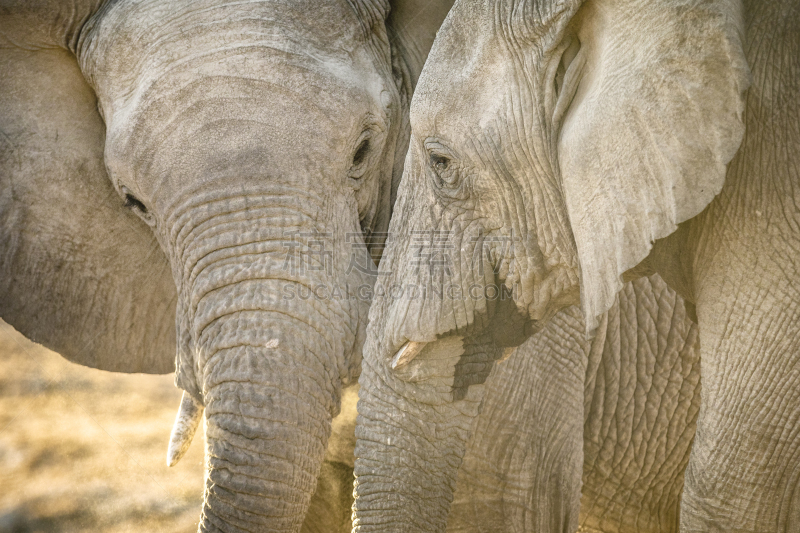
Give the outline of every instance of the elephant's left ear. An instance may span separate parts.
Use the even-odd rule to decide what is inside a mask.
[[[127,208],[108,177],[104,162],[105,125],[98,111],[96,97],[83,76],[72,50],[87,19],[99,8],[100,0],[65,2],[58,0],[4,2],[0,8],[0,207],[0,317],[30,339],[40,343],[77,363],[105,370],[127,372],[166,373],[175,371],[175,320],[176,290],[169,264],[149,227]]]
[[[742,47],[742,22],[738,0],[662,0],[646,2],[639,0],[589,0],[576,15],[573,26],[580,48],[567,68],[554,119],[558,121],[559,109],[566,109],[558,142],[558,156],[565,198],[581,266],[581,298],[588,330],[595,328],[597,316],[609,309],[622,285],[621,275],[646,258],[654,241],[676,231],[676,225],[699,214],[723,188],[727,165],[736,153],[743,136],[744,92],[749,84],[749,73]],[[573,46],[562,62],[572,57],[577,47]]]

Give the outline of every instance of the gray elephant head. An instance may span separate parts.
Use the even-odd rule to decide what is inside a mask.
[[[206,414],[207,460],[206,497],[199,529],[203,531],[298,531],[314,490],[342,387],[358,377],[368,304],[364,289],[371,287],[369,238],[385,230],[407,143],[407,104],[413,82],[443,14],[421,13],[426,22],[412,26],[407,21],[424,10],[417,4],[399,5],[388,24],[389,2],[336,0],[279,2],[139,1],[9,2],[0,4],[2,144],[0,210],[0,316],[30,338],[79,363],[112,371],[162,373],[177,370],[176,384],[186,392],[176,445],[186,445],[203,406]]]
[[[732,1],[503,1],[457,1],[443,24],[421,76],[411,108],[412,135],[387,247],[370,317],[359,408],[356,516],[363,532],[377,530],[380,487],[394,487],[390,507],[379,512],[424,531],[443,529],[470,422],[479,409],[483,382],[505,347],[517,345],[558,311],[572,304],[581,304],[589,333],[612,304],[626,273],[648,257],[653,242],[672,233],[680,223],[698,214],[722,188],[726,169],[743,139],[743,94],[748,85],[748,70],[742,49],[740,5]]]

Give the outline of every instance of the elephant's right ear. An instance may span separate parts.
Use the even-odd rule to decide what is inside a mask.
[[[105,128],[97,109],[95,96],[83,77],[70,50],[91,11],[81,16],[79,2],[43,2],[4,2],[0,9],[0,136],[0,316],[26,336],[80,364],[111,371],[161,373],[174,371],[175,343],[175,287],[168,264],[150,228],[129,211],[107,177],[103,157]]]
[[[563,121],[558,143],[558,156],[567,207],[581,266],[581,299],[589,331],[595,327],[597,316],[609,309],[622,285],[622,274],[646,258],[655,240],[674,232],[677,224],[699,214],[722,189],[727,167],[743,138],[744,92],[749,84],[749,73],[742,47],[741,2],[733,0],[587,0],[573,20],[571,43],[564,43],[560,70],[565,71],[554,113],[556,122],[563,111]]]

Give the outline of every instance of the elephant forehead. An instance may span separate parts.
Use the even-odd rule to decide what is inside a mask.
[[[321,151],[341,149],[368,113],[379,122],[386,121],[386,111],[381,104],[382,79],[365,71],[358,86],[350,80],[358,75],[355,67],[343,65],[340,73],[314,72],[282,56],[249,60],[240,56],[231,60],[224,68],[177,69],[163,76],[145,81],[133,91],[129,98],[112,101],[106,111],[106,119],[112,144],[119,138],[140,145],[153,145],[153,149],[170,138],[185,142],[199,131],[221,121],[258,123],[263,130],[261,137],[272,137],[275,142],[288,142],[298,147],[315,145]]]
[[[221,47],[248,41],[268,41],[279,42],[288,49],[295,47],[306,49],[311,45],[319,50],[336,50],[345,55],[366,38],[365,28],[355,12],[345,0],[298,0],[290,2],[250,2],[211,0],[140,0],[128,2],[114,2],[97,14],[91,25],[91,31],[104,33],[104,43],[123,43],[128,49],[119,51],[119,57],[109,58],[127,62],[125,56],[153,53],[185,53],[199,44],[203,45],[210,39]]]
[[[345,171],[340,160],[352,151],[356,138],[366,126],[376,125],[380,131],[387,129],[390,103],[386,98],[388,68],[383,68],[372,47],[359,36],[360,27],[351,10],[337,14],[343,20],[342,27],[324,50],[314,28],[282,27],[265,12],[234,13],[224,21],[216,20],[232,6],[205,6],[200,13],[186,9],[167,14],[144,1],[142,11],[165,21],[164,28],[143,29],[147,43],[140,43],[130,20],[105,20],[92,38],[94,44],[84,48],[84,64],[88,62],[107,126],[106,161],[113,175],[122,176],[134,174],[145,180],[167,178],[180,182],[188,174],[218,172],[220,163],[230,168],[256,165],[249,171],[257,175],[286,175],[299,170],[308,175],[321,175],[325,169]],[[335,1],[320,4],[322,12],[338,7]],[[238,16],[242,25],[228,28]],[[207,19],[207,24],[199,24],[198,17]],[[127,57],[119,52],[128,47]]]
[[[512,122],[534,106],[523,104],[529,96],[509,93],[534,89],[531,84],[551,56],[567,24],[581,4],[579,0],[459,0],[454,6],[439,31],[419,80],[411,107],[411,123],[417,135],[432,131],[447,138],[447,130],[472,133],[496,126],[494,118],[505,113],[513,113]]]
[[[83,72],[94,86],[103,105],[129,97],[133,90],[174,72],[246,77],[275,75],[275,63],[293,63],[315,73],[332,77],[358,79],[342,66],[373,62],[362,57],[372,55],[367,52],[363,26],[351,8],[342,0],[330,0],[312,4],[305,2],[223,2],[208,0],[197,2],[178,1],[160,2],[147,0],[139,2],[119,2],[99,13],[91,23],[78,51]]]
[[[485,122],[495,117],[499,106],[503,105],[510,86],[509,77],[513,75],[514,64],[507,56],[490,23],[492,8],[484,3],[461,3],[455,6],[439,33],[420,77],[411,106],[411,124],[415,134],[422,137],[435,134],[451,141],[465,134],[470,135],[476,128],[481,129]],[[458,12],[454,13],[456,9],[468,12],[462,16]]]

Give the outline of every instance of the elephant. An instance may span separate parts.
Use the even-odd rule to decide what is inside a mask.
[[[494,366],[485,384],[486,391],[480,414],[473,421],[448,516],[447,531],[453,533],[492,531],[574,531],[589,532],[649,531],[658,532],[677,531],[683,473],[689,457],[700,400],[700,376],[697,326],[691,317],[691,309],[657,274],[626,283],[612,308],[601,319],[595,337],[586,339],[584,319],[578,307],[566,308],[517,348],[507,360]]]
[[[702,393],[680,504],[681,531],[800,531],[800,198],[800,85],[796,84],[800,65],[800,6],[787,0],[564,0],[457,0],[439,31],[418,84],[411,107],[412,136],[370,314],[362,367],[356,452],[355,531],[443,531],[466,442],[486,392],[485,382],[496,362],[567,307],[579,305],[590,337],[626,282],[656,273],[685,300],[698,323]]]
[[[184,391],[168,452],[168,464],[180,460],[202,418],[206,424],[206,482],[199,531],[282,531],[350,529],[350,521],[329,516],[347,499],[336,479],[352,484],[352,469],[338,445],[327,446],[343,390],[358,379],[369,300],[360,296],[374,283],[374,263],[380,253],[410,133],[407,114],[412,88],[450,1],[302,0],[261,2],[121,0],[4,0],[0,5],[0,128],[0,316],[23,334],[79,364],[115,372],[176,373],[175,384]]]

